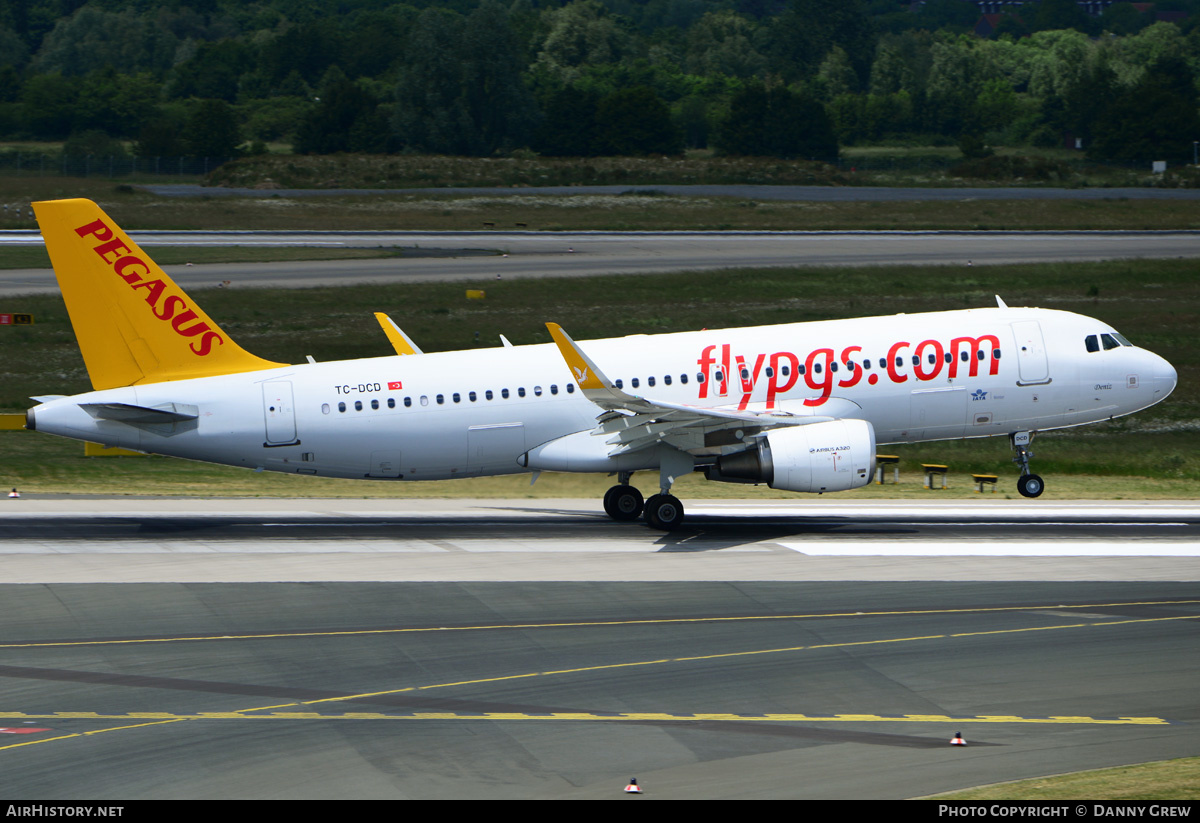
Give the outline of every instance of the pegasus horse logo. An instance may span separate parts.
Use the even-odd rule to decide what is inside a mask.
[[[582,384],[588,380],[588,370],[586,367],[582,368],[571,366],[576,376],[577,383]]]

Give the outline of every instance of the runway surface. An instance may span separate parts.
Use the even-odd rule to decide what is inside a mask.
[[[919,502],[692,502],[686,532],[666,537],[639,524],[611,524],[593,501],[25,499],[0,508],[0,603],[0,795],[13,799],[248,798],[618,798],[630,776],[657,798],[897,798],[1050,773],[1199,754],[1200,695],[1193,686],[1200,666],[1200,507],[1193,503]],[[963,732],[967,748],[948,746],[954,732]]]
[[[985,265],[1055,261],[1090,262],[1115,259],[1200,257],[1200,232],[804,232],[620,233],[454,232],[432,233],[191,233],[147,234],[133,232],[135,240],[152,245],[327,245],[405,247],[414,249],[413,255],[378,259],[188,265],[167,266],[165,270],[185,288],[212,287],[229,280],[231,287],[295,287],[385,283],[641,274],[687,270],[714,270],[735,267],[914,265]],[[0,296],[59,291],[50,269],[0,269]],[[34,234],[8,233],[0,236],[3,243],[36,242]],[[462,256],[428,256],[432,249],[461,252]]]
[[[170,197],[286,197],[434,195],[455,196],[469,195],[502,197],[540,195],[564,196],[607,195],[648,192],[679,196],[728,197],[786,201],[831,202],[863,202],[994,200],[1048,200],[1153,199],[1188,200],[1200,197],[1199,190],[1139,187],[1093,188],[1019,187],[963,187],[947,188],[913,187],[747,185],[644,185],[571,186],[498,188],[492,187],[453,187],[402,189],[269,189],[208,187],[184,184],[140,186],[154,194]]]

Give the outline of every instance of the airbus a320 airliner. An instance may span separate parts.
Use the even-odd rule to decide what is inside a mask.
[[[605,511],[617,521],[644,518],[651,527],[670,531],[683,521],[683,506],[670,492],[676,478],[701,470],[709,480],[766,484],[774,489],[820,493],[864,487],[874,477],[876,444],[1008,435],[1020,467],[1019,493],[1029,498],[1042,494],[1044,481],[1030,470],[1029,442],[1036,432],[1096,422],[1139,411],[1166,398],[1176,385],[1176,372],[1165,359],[1133,345],[1106,323],[1079,314],[1033,308],[990,308],[603,339],[576,343],[557,324],[547,324],[554,343],[425,354],[384,315],[378,316],[398,355],[336,362],[291,365],[263,360],[243,350],[94,203],[76,198],[34,205],[94,390],[77,396],[40,397],[27,414],[28,429],[145,452],[257,469],[329,477],[414,481],[543,471],[612,473],[619,481],[604,496]],[[634,471],[659,470],[659,491],[647,500],[629,482]]]

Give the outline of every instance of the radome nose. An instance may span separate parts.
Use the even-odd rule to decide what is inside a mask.
[[[1160,399],[1167,397],[1177,387],[1177,373],[1174,367],[1168,361],[1158,356],[1154,371],[1155,381],[1155,390]]]

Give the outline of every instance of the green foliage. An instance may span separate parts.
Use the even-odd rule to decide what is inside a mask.
[[[303,117],[296,132],[294,151],[303,154],[327,154],[339,152],[352,152],[376,154],[387,152],[390,136],[386,118],[379,109],[379,104],[375,97],[339,73],[333,77],[328,77],[322,84],[319,104]]]
[[[1028,157],[1011,155],[997,156],[978,139],[974,137],[972,155],[967,155],[967,148],[960,143],[965,160],[951,168],[951,174],[958,177],[992,181],[1061,182],[1070,178],[1072,173],[1070,167],[1064,162],[1041,157]]]
[[[626,156],[657,154],[668,155],[681,154],[683,147],[682,135],[672,121],[666,105],[648,88],[639,87],[618,91],[598,101],[596,116],[602,153]]]
[[[597,112],[600,96],[594,90],[565,87],[554,94],[546,104],[543,121],[535,136],[534,146],[538,152],[551,157],[588,157],[601,155],[604,150],[598,136]]]
[[[732,98],[728,115],[721,125],[716,142],[718,151],[725,155],[762,156],[831,160],[837,157],[838,147],[831,123],[824,109],[817,101],[780,86],[768,88],[760,84],[750,84]]]
[[[549,0],[347,0],[334,4],[305,0],[148,2],[144,0],[23,0],[0,5],[0,139],[60,140],[88,128],[162,147],[170,143],[164,127],[153,123],[168,100],[192,109],[199,98],[230,103],[242,134],[264,141],[300,136],[303,150],[366,148],[488,156],[532,148],[558,155],[590,155],[614,150],[603,142],[593,114],[601,99],[644,86],[666,104],[691,148],[714,144],[734,97],[746,84],[785,84],[821,99],[841,141],[954,140],[967,131],[1012,145],[1069,133],[1094,143],[1100,125],[1128,142],[1125,126],[1136,109],[1127,97],[1154,64],[1166,59],[1182,60],[1194,74],[1200,67],[1200,3],[1190,0],[1159,0],[1155,10],[1183,10],[1193,15],[1181,24],[1158,22],[1129,3],[1114,3],[1097,19],[1083,14],[1074,0],[1039,0],[1004,18],[990,41],[971,35],[979,10],[968,0],[929,0],[914,11],[898,0]],[[334,66],[375,104],[374,115],[316,114],[322,80]],[[1095,159],[1141,154],[1109,146],[1092,154]]]
[[[183,136],[184,153],[188,156],[196,158],[208,158],[225,160],[236,156],[241,141],[233,108],[222,100],[201,100],[194,107],[188,117]]]
[[[979,134],[972,132],[965,132],[960,137],[958,144],[959,149],[965,159],[974,160],[993,157],[994,149],[986,144]]]
[[[1189,162],[1192,157],[1193,140],[1200,136],[1200,118],[1197,114],[1197,96],[1191,72],[1182,60],[1167,58],[1150,67],[1140,82],[1120,94],[1097,118],[1096,132],[1088,153],[1089,158],[1130,163],[1147,163],[1154,160],[1166,160],[1176,163]]]

